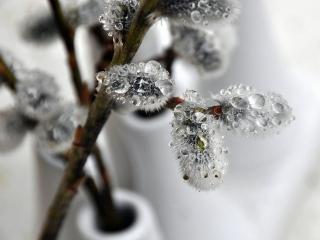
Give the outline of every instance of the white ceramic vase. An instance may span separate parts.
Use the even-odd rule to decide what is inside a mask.
[[[126,229],[120,232],[112,233],[108,233],[99,231],[95,224],[94,215],[92,208],[85,204],[80,210],[77,219],[77,227],[79,234],[79,240],[161,240],[163,239],[156,219],[153,210],[149,204],[145,199],[138,195],[134,193],[124,190],[117,190],[114,195],[115,199],[118,204],[131,207],[135,215],[133,224]]]

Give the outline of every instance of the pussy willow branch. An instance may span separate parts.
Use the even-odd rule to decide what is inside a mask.
[[[49,0],[50,5],[58,28],[62,39],[65,45],[68,54],[69,62],[69,67],[72,74],[73,84],[79,100],[80,104],[86,106],[90,103],[90,94],[87,85],[83,83],[80,73],[80,70],[77,63],[77,58],[75,52],[75,48],[74,43],[75,39],[75,30],[66,20],[60,5],[59,0]],[[104,209],[107,207],[108,211],[96,211],[99,215],[99,221],[103,225],[108,225],[113,229],[119,222],[115,205],[112,196],[112,192],[110,182],[107,177],[107,168],[105,167],[99,147],[95,145],[94,147],[95,151],[93,151],[94,158],[103,183],[103,188],[101,193],[97,191],[95,198],[99,197],[102,199],[99,201],[95,201],[96,204],[103,205],[96,207]],[[89,187],[96,188],[93,178],[89,180],[85,181],[85,187]],[[92,189],[91,194],[95,193]],[[102,223],[105,221],[105,224]]]
[[[80,74],[80,70],[77,63],[77,56],[76,58],[74,43],[75,39],[75,31],[73,27],[69,24],[65,18],[59,2],[59,0],[49,0],[50,5],[54,14],[54,17],[60,33],[62,39],[65,45],[68,55],[69,60],[72,59],[71,64],[69,63],[69,67],[71,72],[73,76],[72,78],[74,87],[78,97],[80,104],[86,106],[90,103],[90,94],[87,85],[83,82]],[[96,165],[98,165],[100,172],[106,171],[106,167],[100,167],[104,164],[102,162]],[[96,159],[101,160],[97,156]],[[107,175],[104,172],[103,175]],[[108,183],[104,181],[106,185]]]
[[[52,203],[39,239],[42,240],[53,240],[57,239],[58,234],[66,214],[79,186],[83,179],[83,168],[89,155],[93,148],[98,136],[109,116],[113,105],[113,100],[102,90],[97,95],[96,99],[94,101],[90,106],[88,116],[85,125],[77,130],[73,145],[69,151],[68,156],[68,163],[61,181],[58,190]],[[115,44],[115,51],[111,66],[125,64],[131,61],[141,43],[144,36],[151,24],[149,17],[150,15],[156,8],[159,0],[140,0],[140,6],[134,18],[129,31],[123,42],[123,46],[119,46],[119,44]]]
[[[15,76],[5,62],[3,57],[2,56],[0,52],[0,76],[3,80],[6,85],[14,92],[16,91],[16,84],[17,80]]]
[[[85,91],[87,91],[86,86],[83,85],[80,71],[76,57],[75,46],[74,42],[75,32],[74,28],[67,22],[64,16],[63,11],[60,4],[58,0],[48,0],[52,10],[56,23],[58,29],[61,36],[66,49],[68,53],[68,62],[75,88],[80,103],[86,103],[86,100],[84,96]]]

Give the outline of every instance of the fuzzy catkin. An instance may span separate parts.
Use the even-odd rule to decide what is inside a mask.
[[[57,113],[59,106],[59,95],[56,93],[60,91],[54,80],[54,78],[44,72],[37,70],[25,70],[16,74],[18,80],[16,98],[16,105],[20,112],[27,117],[34,120],[39,121],[43,121],[48,119]]]
[[[182,22],[190,24],[199,24],[206,25],[210,23],[219,23],[230,22],[238,16],[240,9],[238,0],[161,0],[159,6],[159,11],[164,15],[175,21]]]
[[[192,186],[199,190],[210,190],[214,189],[222,183],[224,174],[226,173],[228,165],[226,155],[228,151],[224,143],[222,135],[216,131],[216,123],[214,120],[214,116],[206,114],[199,109],[205,109],[205,100],[199,96],[199,94],[194,91],[189,90],[184,94],[185,102],[176,106],[174,110],[174,119],[171,124],[172,128],[171,134],[172,136],[172,141],[170,145],[174,152],[176,152],[183,178]]]
[[[113,97],[115,101],[121,104],[125,104],[133,108],[148,111],[154,111],[159,109],[165,105],[172,93],[174,85],[174,81],[170,77],[168,71],[161,66],[161,64],[155,61],[150,61],[146,63],[134,63],[111,67],[110,71],[98,73],[97,78],[99,85],[98,90],[105,86],[107,94],[109,94]]]

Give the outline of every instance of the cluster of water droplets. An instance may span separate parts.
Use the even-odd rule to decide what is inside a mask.
[[[222,107],[221,123],[220,126],[230,131],[239,131],[246,134],[260,134],[273,132],[277,132],[284,126],[288,125],[294,118],[292,114],[292,110],[285,99],[281,95],[273,93],[263,93],[252,88],[253,87],[242,85],[234,85],[220,91],[220,94],[213,96],[213,100]]]
[[[170,146],[177,154],[183,178],[192,186],[199,190],[208,190],[215,189],[223,180],[223,175],[225,174],[228,164],[226,156],[227,152],[227,149],[224,144],[223,138],[216,129],[216,123],[213,115],[208,115],[203,111],[206,107],[205,102],[195,91],[188,90],[184,95],[185,101],[181,104],[177,105],[174,111],[174,119],[171,124],[172,126],[172,132],[171,130],[172,140]]]
[[[231,21],[238,15],[239,11],[239,4],[237,0],[163,0],[159,2],[162,13],[170,18],[187,23],[200,24],[206,25],[212,22]]]
[[[108,0],[105,8],[105,12],[100,16],[99,20],[103,25],[104,30],[107,32],[108,36],[112,37],[116,37],[120,38],[122,34],[128,31],[131,22],[135,13],[138,8],[139,4],[139,0]]]
[[[19,112],[16,108],[11,108],[0,112],[0,151],[1,153],[8,152],[16,148],[23,140],[27,132],[28,128],[28,126]]]
[[[20,112],[24,115],[29,118],[37,121],[41,121],[46,120],[53,116],[58,110],[60,105],[59,98],[57,93],[59,90],[53,78],[49,75],[41,71],[37,70],[25,70],[17,73],[16,75],[18,79],[16,97],[16,105]]]
[[[64,154],[68,149],[71,145],[74,137],[76,128],[80,125],[83,125],[85,120],[86,112],[84,109],[80,108],[73,104],[68,104],[60,108],[59,114],[47,121],[39,125],[36,131],[36,141],[37,150],[41,157],[52,162],[59,162],[54,160],[60,160],[58,154]]]
[[[98,91],[102,89],[112,96],[118,103],[127,105],[134,108],[149,111],[153,111],[159,109],[165,105],[172,93],[174,87],[174,83],[166,69],[161,66],[161,64],[155,61],[150,61],[146,63],[134,63],[112,67],[108,72],[104,71],[97,74],[98,86]]]
[[[245,85],[234,85],[220,91],[220,93],[204,100],[197,92],[188,90],[184,95],[184,102],[175,107],[171,133],[172,137],[171,147],[177,154],[180,164],[181,171],[185,180],[193,186],[200,190],[208,190],[213,189],[221,183],[228,165],[226,155],[228,151],[224,144],[222,133],[228,130],[234,132],[238,131],[246,135],[250,135],[260,134],[268,132],[277,132],[284,126],[288,124],[293,120],[292,111],[286,100],[279,95],[274,93],[263,93]]]
[[[224,50],[222,46],[221,40],[218,36],[211,32],[205,30],[184,25],[174,24],[171,26],[173,38],[173,47],[180,57],[181,56],[189,61],[198,67],[205,72],[218,71],[222,68],[226,61],[226,58]]]

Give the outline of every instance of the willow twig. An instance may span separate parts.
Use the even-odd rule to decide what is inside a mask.
[[[163,64],[164,68],[171,74],[172,74],[172,70],[174,62],[178,57],[177,53],[176,53],[172,47],[170,47],[166,49],[161,55],[153,57],[152,59],[157,61]]]
[[[0,52],[0,77],[4,82],[11,90],[15,92],[16,90],[16,86],[17,80],[14,74],[7,65],[2,56]]]
[[[69,67],[72,74],[73,84],[78,97],[78,99],[81,105],[88,106],[90,102],[90,93],[87,84],[83,82],[80,75],[80,71],[78,66],[75,51],[74,41],[75,33],[74,35],[75,30],[66,20],[58,0],[49,0],[55,19],[57,25],[62,39],[65,45],[68,54],[69,62]],[[115,228],[113,227],[119,223],[116,209],[112,195],[112,191],[109,179],[107,179],[107,170],[104,164],[99,148],[95,144],[94,148],[95,150],[93,153],[95,161],[97,161],[97,166],[100,174],[103,181],[103,189],[102,193],[100,193],[93,179],[87,179],[85,182],[85,187],[89,189],[88,193],[94,194],[90,197],[95,200],[95,204],[103,205],[102,206],[103,209],[107,208],[110,213],[106,211],[101,211],[101,206],[97,206],[99,211],[97,211],[99,215],[99,222],[101,222],[101,225],[110,225],[110,228]],[[111,219],[110,215],[113,217]]]
[[[113,105],[113,100],[103,91],[99,91],[98,95],[90,107],[88,117],[84,126],[78,128],[73,145],[68,154],[68,163],[58,190],[52,203],[39,239],[42,240],[55,240],[57,237],[61,226],[70,204],[83,177],[83,168],[90,153],[96,141],[98,136],[109,116]],[[115,52],[111,66],[128,63],[132,59],[141,43],[143,37],[150,25],[151,24],[148,18],[157,6],[159,0],[141,0],[140,6],[134,18],[127,37],[123,43],[122,47],[116,44],[115,48]]]
[[[212,106],[205,108],[197,108],[197,110],[207,114],[213,115],[216,119],[220,118],[222,114],[222,106],[218,105],[214,105],[216,106]],[[171,97],[168,101],[166,105],[165,104],[165,108],[172,110],[174,110],[175,109],[177,105],[184,103],[186,101],[182,98],[178,97]]]
[[[69,24],[64,15],[59,0],[48,0],[52,10],[56,23],[58,29],[68,54],[68,62],[72,77],[76,93],[81,104],[85,103],[86,99],[84,97],[83,91],[86,91],[86,87],[82,84],[82,80],[80,71],[76,57],[75,44],[74,45],[75,32],[74,28]]]
[[[106,34],[101,24],[99,24],[90,28],[90,32],[95,38],[95,39],[100,46],[101,48],[101,54],[99,59],[95,67],[97,72],[102,71],[104,71],[111,63],[114,53],[114,46],[112,38],[106,38]]]

